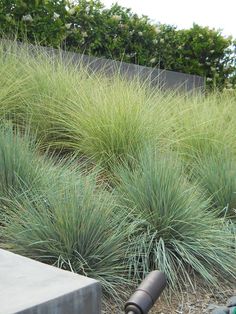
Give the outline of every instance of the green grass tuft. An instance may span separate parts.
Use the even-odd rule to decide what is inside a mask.
[[[131,212],[134,221],[141,221],[131,241],[130,250],[133,250],[133,256],[129,261],[130,273],[137,277],[144,275],[152,269],[159,269],[164,271],[172,288],[180,287],[186,281],[191,282],[191,270],[196,272],[209,283],[215,285],[217,284],[217,278],[226,276],[228,278],[235,276],[235,263],[234,240],[231,233],[224,224],[223,220],[217,219],[215,213],[207,211],[209,203],[200,193],[198,186],[193,185],[186,179],[182,165],[173,153],[158,154],[148,150],[140,157],[140,166],[131,172],[129,168],[119,170],[120,184],[118,189],[121,199],[121,203],[127,208],[127,212]]]
[[[19,130],[13,128],[11,124],[7,124],[2,122],[0,129],[0,174],[1,172],[0,181],[0,196],[3,197],[8,195],[11,193],[19,193],[26,190],[39,184],[41,174],[40,173],[40,162],[38,162],[36,148],[37,150],[37,146],[30,137],[28,133],[20,134]]]
[[[191,165],[191,171],[192,175],[199,183],[203,190],[211,200],[212,207],[217,208],[221,217],[226,215],[229,217],[235,218],[236,200],[236,162],[234,158],[230,152],[222,150],[217,152],[215,151],[199,156],[195,156]]]
[[[0,184],[0,246],[18,253],[80,274],[98,279],[101,283],[106,295],[117,301],[122,297],[130,284],[127,278],[127,267],[125,261],[125,256],[127,249],[127,239],[133,225],[128,225],[124,215],[117,213],[117,206],[112,194],[107,192],[99,182],[98,173],[83,174],[74,161],[56,161],[52,158],[39,155],[36,144],[26,134],[22,134],[8,125],[2,127],[0,131],[0,169],[1,173]]]

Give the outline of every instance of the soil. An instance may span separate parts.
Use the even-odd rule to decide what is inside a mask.
[[[236,294],[236,282],[235,285],[232,285],[219,291],[210,291],[207,289],[202,287],[197,287],[193,290],[187,289],[180,294],[171,297],[171,301],[167,302],[167,301],[163,296],[158,300],[155,305],[149,313],[152,314],[198,314],[211,313],[211,310],[214,309],[214,305],[221,306],[225,306],[228,299]]]
[[[226,306],[228,299],[233,296],[236,296],[236,283],[228,283],[222,284],[221,288],[217,290],[210,289],[204,285],[202,281],[198,279],[195,281],[195,285],[192,289],[190,286],[186,286],[182,291],[183,292],[173,295],[162,295],[153,307],[149,312],[149,314],[210,314],[216,306]],[[116,306],[110,304],[109,309],[104,309],[102,312],[105,314],[124,314],[124,311],[120,309],[118,310]],[[125,302],[122,302],[121,308],[123,308]],[[133,294],[131,292],[129,295]]]

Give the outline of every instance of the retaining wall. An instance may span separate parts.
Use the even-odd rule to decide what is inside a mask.
[[[99,283],[95,280],[53,267],[12,253],[4,250],[0,249],[0,314],[11,314],[15,313],[26,314],[101,314],[101,288]]]

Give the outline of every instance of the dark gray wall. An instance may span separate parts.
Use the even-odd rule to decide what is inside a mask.
[[[158,87],[166,89],[179,89],[183,91],[198,91],[203,92],[205,89],[205,78],[200,76],[171,71],[164,70],[132,64],[101,58],[97,58],[85,55],[69,52],[62,52],[63,58],[70,60],[74,63],[77,64],[81,63],[86,65],[90,69],[95,72],[103,70],[102,71],[109,75],[120,72],[119,73],[129,78],[139,77],[142,80],[152,84],[152,86]]]
[[[191,91],[204,92],[205,88],[205,78],[195,75],[186,74],[178,72],[164,70],[132,64],[102,58],[98,58],[94,57],[66,51],[63,51],[47,47],[37,47],[33,45],[27,45],[32,53],[37,52],[39,49],[47,53],[51,56],[60,54],[65,62],[71,63],[77,66],[81,64],[86,65],[88,69],[95,72],[98,71],[103,71],[108,75],[112,75],[116,73],[119,73],[124,76],[130,78],[138,77],[142,81],[149,83],[154,87],[166,89],[177,89],[188,92]],[[21,46],[22,46],[22,43],[17,43]]]

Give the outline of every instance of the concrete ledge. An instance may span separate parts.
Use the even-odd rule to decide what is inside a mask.
[[[47,265],[41,263],[0,249],[0,314],[7,314],[19,313],[26,314],[101,314],[101,288],[99,283],[95,280],[66,271]]]

